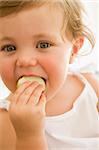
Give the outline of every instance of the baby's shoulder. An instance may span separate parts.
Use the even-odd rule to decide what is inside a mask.
[[[0,147],[5,146],[5,148],[8,144],[12,146],[13,148],[16,142],[16,135],[14,129],[10,120],[8,111],[5,110],[0,108]]]
[[[83,75],[91,85],[95,92],[98,98],[99,99],[99,78],[94,74],[90,73],[85,73],[87,74],[83,74]],[[99,113],[99,100],[98,100],[97,107]]]
[[[9,96],[3,99],[0,98],[0,121],[2,118],[2,123],[5,123],[5,125],[8,125],[6,124],[12,122],[10,120],[8,108],[9,108],[9,104],[10,104],[9,100],[10,94]],[[7,123],[4,122],[6,121]]]
[[[94,90],[98,98],[99,96],[99,79],[95,74],[91,73],[83,73],[82,75],[85,77],[90,84]]]
[[[13,132],[13,128],[9,115],[8,111],[7,111],[4,109],[0,108],[0,132],[2,128],[2,133],[3,133],[7,134],[8,131],[9,134],[9,130],[11,132]],[[5,132],[6,132],[6,133],[5,133]]]
[[[4,128],[8,129],[7,128],[11,127],[11,123],[8,111],[7,111],[4,109],[0,108],[0,125],[2,125],[2,130]]]
[[[98,98],[99,96],[99,79],[95,74],[91,73],[75,73],[71,76],[70,77],[71,82],[72,80],[73,85],[80,85],[76,87],[80,88],[81,84],[83,88],[84,87],[84,83],[85,84],[82,79],[83,79],[87,80],[85,82],[87,81],[92,87],[95,92]]]
[[[68,78],[68,84],[72,83],[71,84],[71,87],[74,87],[72,91],[72,93],[73,97],[77,97],[76,98],[80,96],[83,91],[85,86],[86,83],[87,85],[87,81],[93,89],[97,96],[98,99],[99,97],[99,79],[95,74],[91,73],[70,73],[69,77]],[[99,112],[99,100],[97,106]]]

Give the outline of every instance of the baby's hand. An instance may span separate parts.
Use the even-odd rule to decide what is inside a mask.
[[[11,120],[16,132],[17,137],[21,138],[25,136],[26,137],[31,137],[43,133],[44,129],[45,110],[46,97],[44,92],[45,88],[44,86],[40,84],[36,81],[32,82],[26,82],[19,86],[19,87],[15,92],[14,94],[10,96],[11,102],[10,109],[9,107],[9,112]]]

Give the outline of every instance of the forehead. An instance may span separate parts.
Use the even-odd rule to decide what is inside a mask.
[[[28,33],[31,34],[31,31],[35,33],[46,32],[56,32],[56,33],[60,32],[61,29],[63,24],[63,12],[56,7],[57,8],[53,8],[53,9],[47,6],[42,6],[42,7],[30,9],[22,11],[16,14],[1,18],[0,19],[0,37],[2,34],[5,35],[9,34],[13,36],[18,33],[19,35],[20,31],[23,35]]]

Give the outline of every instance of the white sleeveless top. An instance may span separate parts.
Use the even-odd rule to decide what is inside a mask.
[[[97,97],[95,92],[91,86],[83,76],[79,74],[75,74],[84,82],[85,86],[82,92],[75,102],[72,109],[69,111],[61,115],[56,116],[46,117],[46,134],[49,150],[99,150],[99,117],[98,112],[96,106],[98,101],[98,97]]]
[[[75,74],[84,82],[85,86],[82,92],[75,102],[72,109],[69,111],[61,115],[49,117],[46,117],[46,123],[45,127],[46,135],[48,146],[48,150],[99,150],[99,117],[98,112],[96,106],[99,99],[98,98],[95,92],[91,86],[83,76],[79,74]],[[9,105],[9,103],[5,100],[0,101],[0,107],[3,108],[8,109]]]

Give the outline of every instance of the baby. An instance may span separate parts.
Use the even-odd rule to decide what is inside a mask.
[[[90,30],[83,24],[82,17],[83,8],[82,3],[78,0],[0,0],[0,74],[4,83],[11,92],[10,96],[7,100],[1,101],[0,106],[1,106],[0,113],[0,149],[5,150],[71,150],[98,150],[98,140],[99,132],[98,111],[97,106],[99,95],[99,82],[92,74],[81,74],[77,72],[68,72],[68,65],[74,61],[80,49],[83,45],[85,37],[86,37],[94,48],[94,38]],[[4,103],[7,105],[2,105]]]

